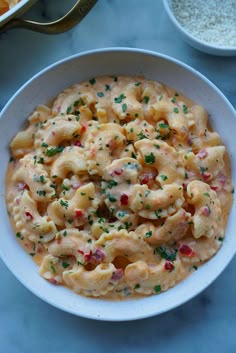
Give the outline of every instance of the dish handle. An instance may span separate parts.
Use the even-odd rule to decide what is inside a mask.
[[[83,19],[88,13],[96,3],[99,0],[77,0],[75,4],[72,8],[66,15],[59,19],[55,21],[51,22],[43,23],[27,20],[16,18],[11,20],[1,27],[0,31],[5,31],[12,28],[22,28],[32,30],[38,32],[49,34],[56,34],[65,32],[71,29]]]

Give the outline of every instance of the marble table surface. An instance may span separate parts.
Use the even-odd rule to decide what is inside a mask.
[[[1,297],[0,295],[0,353],[41,353],[84,352],[88,353],[121,352],[125,353],[154,352],[168,353],[172,352],[191,353],[219,352],[230,353],[236,352],[236,257],[215,282],[194,299],[170,312],[151,318],[133,322],[117,323],[102,322],[79,318],[63,312],[45,303],[21,285],[0,259]],[[172,56],[197,69],[218,86],[236,109],[236,57],[226,58],[207,55],[196,50],[184,43],[166,16],[161,0],[99,0],[93,9],[81,23],[69,32],[55,36],[51,36],[19,29],[10,31],[0,35],[0,110],[20,86],[24,84],[31,76],[52,63],[73,54],[87,50],[105,47],[134,47],[152,50]],[[48,21],[62,15],[76,0],[40,0],[24,17]]]

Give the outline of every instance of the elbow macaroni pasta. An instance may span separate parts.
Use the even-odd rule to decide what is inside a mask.
[[[10,143],[11,155],[6,180],[6,200],[12,224],[18,240],[39,266],[39,274],[51,283],[64,285],[82,295],[109,298],[151,295],[167,290],[181,281],[214,255],[222,244],[228,215],[232,202],[232,186],[228,154],[217,133],[212,131],[209,125],[207,111],[184,96],[163,84],[138,77],[107,77],[91,79],[70,87],[58,95],[50,107],[38,106],[28,119],[28,126],[17,134]]]

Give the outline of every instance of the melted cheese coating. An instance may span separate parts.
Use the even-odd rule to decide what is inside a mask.
[[[13,228],[18,240],[39,266],[40,275],[53,284],[61,284],[83,295],[113,299],[157,294],[177,284],[218,251],[223,241],[227,219],[232,203],[232,186],[228,154],[218,134],[210,129],[207,111],[186,97],[163,84],[138,77],[113,77],[105,76],[84,81],[66,89],[57,96],[50,107],[38,106],[28,119],[28,127],[16,135],[10,145],[11,157],[6,177],[6,201]]]

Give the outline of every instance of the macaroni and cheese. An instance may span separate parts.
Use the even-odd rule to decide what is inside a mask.
[[[229,157],[219,135],[210,128],[206,110],[181,94],[163,84],[140,77],[104,76],[76,84],[60,93],[50,106],[41,105],[28,117],[28,126],[14,137],[10,144],[11,156],[6,178],[6,198],[9,215],[17,238],[24,248],[33,258],[39,266],[40,275],[53,284],[63,284],[81,295],[109,298],[156,294],[166,290],[180,282],[215,254],[222,244],[228,215],[231,207],[233,187],[231,181]]]

